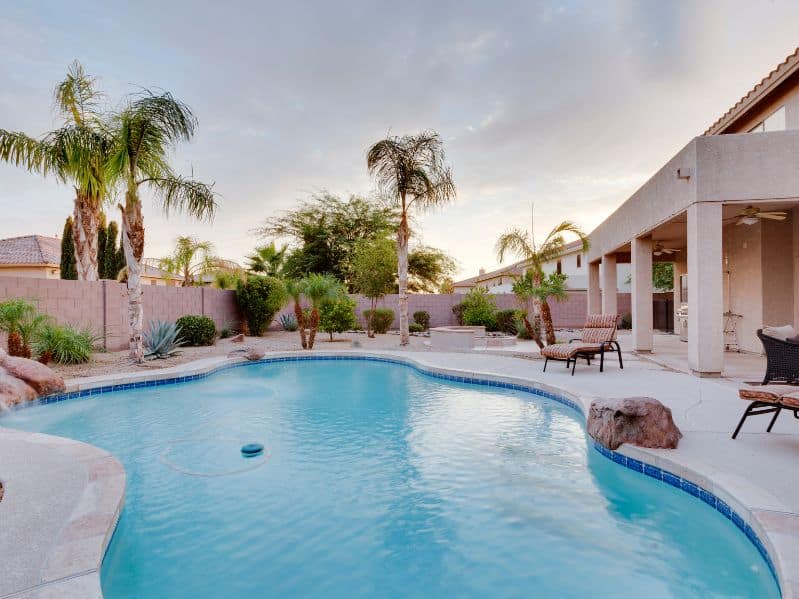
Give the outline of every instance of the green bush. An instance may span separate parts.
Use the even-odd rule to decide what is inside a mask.
[[[414,322],[409,324],[409,332],[412,333],[420,333],[424,332],[425,328],[420,324],[418,322]]]
[[[507,334],[514,335],[518,334],[517,322],[521,317],[521,312],[515,308],[496,311],[495,317],[497,330]]]
[[[234,324],[228,322],[224,324],[222,328],[220,329],[219,334],[220,339],[226,339],[235,335],[237,332]]]
[[[459,325],[464,325],[463,313],[464,309],[464,303],[458,303],[451,307],[452,312],[456,319],[456,323]]]
[[[59,364],[75,364],[88,362],[91,358],[93,349],[98,337],[89,329],[78,330],[68,325],[45,324],[38,333],[34,345],[34,349],[40,362],[46,364],[52,361]]]
[[[262,276],[250,276],[244,281],[239,281],[237,288],[237,300],[240,308],[248,325],[250,334],[256,336],[262,335],[286,301],[286,293],[282,281],[274,277]]]
[[[430,315],[427,311],[415,311],[413,315],[414,324],[417,324],[421,326],[423,331],[429,329]]]
[[[473,289],[467,294],[462,303],[463,309],[463,324],[469,326],[485,326],[486,330],[491,331],[497,330],[497,323],[495,314],[496,308],[494,299],[489,293],[487,289],[482,287],[478,287]]]
[[[622,330],[632,330],[632,314],[628,313],[621,316],[619,327],[618,328]]]
[[[374,316],[372,326],[375,333],[385,334],[388,331],[395,318],[395,314],[392,309],[379,308],[374,311]],[[363,314],[368,322],[372,311],[370,310],[364,310]]]
[[[180,336],[187,346],[205,346],[212,345],[216,336],[216,327],[214,322],[210,317],[199,315],[186,315],[177,319],[176,324],[180,329]]]
[[[321,306],[319,311],[320,317],[319,329],[329,333],[331,342],[333,339],[333,333],[341,333],[348,330],[351,330],[357,326],[357,320],[355,312],[356,302],[346,295],[341,295],[336,298],[324,301]]]

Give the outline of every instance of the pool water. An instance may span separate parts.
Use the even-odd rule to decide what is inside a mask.
[[[123,462],[129,477],[124,511],[102,567],[102,584],[105,598],[376,597],[779,597],[778,588],[765,562],[744,535],[714,509],[676,489],[618,465],[588,447],[580,415],[566,406],[528,393],[439,380],[400,365],[365,361],[305,361],[254,365],[226,370],[199,381],[111,393],[16,411],[2,418],[2,425],[76,438],[111,451]],[[249,442],[265,444],[262,456],[244,459],[239,448]]]

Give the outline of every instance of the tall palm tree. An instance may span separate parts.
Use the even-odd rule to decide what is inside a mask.
[[[211,186],[176,174],[168,163],[167,154],[178,141],[188,141],[193,135],[198,122],[189,107],[168,93],[155,94],[147,90],[128,99],[126,105],[112,119],[114,147],[107,169],[112,177],[125,183],[125,204],[119,206],[122,214],[122,243],[126,262],[129,305],[130,357],[137,362],[143,362],[143,344],[142,339],[143,321],[141,271],[144,248],[144,225],[140,192],[143,185],[149,188],[160,201],[166,216],[175,211],[181,211],[200,219],[212,219],[216,208],[216,197]]]
[[[339,282],[329,275],[313,274],[309,274],[302,282],[302,293],[307,298],[311,305],[311,310],[308,324],[309,330],[307,344],[307,349],[312,349],[314,344],[316,334],[319,324],[320,318],[319,309],[325,300],[334,298],[336,291],[339,287]]]
[[[176,239],[176,246],[172,255],[159,260],[159,267],[173,274],[177,274],[183,277],[182,286],[187,287],[193,285],[199,276],[200,280],[205,275],[213,270],[215,266],[215,259],[211,254],[213,250],[213,244],[208,241],[201,241],[194,237],[188,236],[181,236]]]
[[[285,245],[278,249],[273,241],[270,244],[257,247],[253,253],[247,257],[247,267],[250,271],[263,274],[270,276],[279,277],[282,273],[283,265],[285,261],[287,246]]]
[[[94,281],[98,279],[98,226],[103,204],[114,181],[104,169],[112,147],[112,142],[98,102],[104,96],[95,89],[95,80],[86,75],[80,63],[76,61],[69,68],[67,77],[55,87],[54,101],[64,122],[62,127],[37,139],[30,137],[23,133],[0,129],[0,160],[22,166],[30,171],[44,176],[53,175],[60,181],[72,185],[75,191],[74,207],[72,223],[77,276],[79,280]]]
[[[587,251],[589,246],[587,235],[572,221],[563,221],[552,229],[540,245],[536,244],[533,233],[516,228],[512,229],[501,235],[495,246],[498,261],[502,263],[507,253],[513,253],[524,261],[530,275],[530,289],[525,289],[525,298],[532,299],[535,319],[541,323],[546,335],[546,341],[548,345],[556,342],[550,307],[546,298],[539,290],[545,286],[544,264],[557,259],[564,254],[566,247],[565,234],[574,234],[581,242],[583,252]],[[543,347],[539,337],[536,342]]]
[[[408,300],[408,266],[409,214],[414,207],[418,210],[424,210],[447,203],[455,198],[456,192],[450,169],[446,164],[442,141],[437,132],[425,131],[415,135],[388,137],[372,145],[367,152],[367,168],[386,197],[396,205],[401,216],[397,232],[398,273],[399,291],[399,312],[401,345],[407,345],[409,341]]]
[[[287,294],[292,300],[294,304],[294,312],[297,323],[301,341],[301,348],[307,349],[306,324],[304,314],[301,302],[301,298],[303,291],[303,282],[295,279],[289,279],[285,281],[285,287]]]

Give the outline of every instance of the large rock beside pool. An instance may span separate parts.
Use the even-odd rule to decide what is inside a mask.
[[[671,410],[655,399],[646,397],[633,397],[631,398],[595,400],[590,407],[587,425],[589,435],[607,448],[614,450],[625,443],[651,448],[676,448],[682,435],[673,420]]]
[[[33,388],[23,381],[8,374],[5,370],[0,367],[0,408],[5,407],[9,407],[26,401],[30,401],[37,398],[37,393]]]
[[[61,392],[65,390],[64,380],[48,367],[34,360],[24,358],[8,356],[4,351],[0,356],[0,366],[5,374],[24,382],[40,396]]]

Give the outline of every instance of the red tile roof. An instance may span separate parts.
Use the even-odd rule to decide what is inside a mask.
[[[742,115],[792,74],[799,70],[799,46],[795,51],[791,54],[742,97],[739,101],[720,117],[705,131],[703,135],[713,135],[723,133],[725,128],[729,126],[735,119]]]
[[[0,240],[0,265],[51,265],[60,266],[60,247],[61,241],[57,238],[38,235],[30,235]]]

